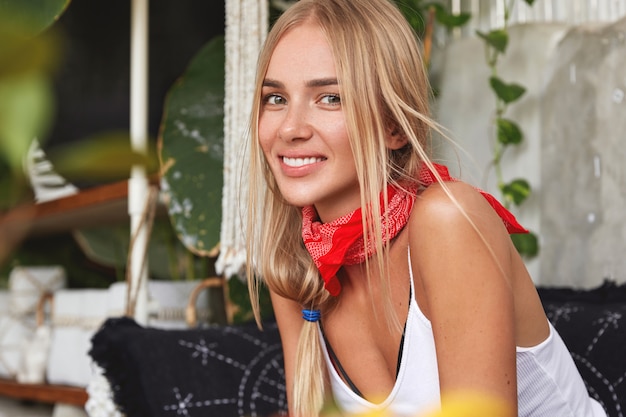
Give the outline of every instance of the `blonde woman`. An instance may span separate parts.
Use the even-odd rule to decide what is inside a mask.
[[[415,36],[398,9],[387,0],[301,0],[284,13],[273,26],[260,56],[251,128],[251,176],[248,237],[250,287],[254,305],[260,279],[269,287],[284,350],[289,413],[293,417],[317,416],[323,403],[332,399],[347,414],[383,410],[394,416],[416,416],[439,405],[443,394],[469,390],[502,400],[509,416],[605,416],[603,409],[589,395],[564,344],[546,318],[534,286],[508,234],[525,231],[493,197],[448,176],[446,168],[433,163],[429,156],[430,131],[436,127],[429,117],[428,104],[429,91]]]

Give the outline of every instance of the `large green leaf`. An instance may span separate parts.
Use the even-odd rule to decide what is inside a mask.
[[[57,66],[60,47],[60,38],[49,31],[41,33],[58,19],[71,0],[0,0],[0,192],[0,206],[4,208],[17,204],[26,192],[26,182],[22,168],[24,158],[33,139],[38,138],[40,142],[45,141],[54,115],[54,97],[51,79],[51,71]]]
[[[165,112],[159,145],[162,174],[162,188],[168,207],[170,218],[178,236],[188,249],[199,255],[208,256],[214,255],[219,242],[221,221],[221,204],[223,180],[223,111],[224,89],[224,38],[220,36],[212,40],[196,55],[185,73],[170,90],[165,105]]]
[[[126,267],[131,235],[129,224],[119,224],[78,230],[74,231],[73,235],[85,255],[91,260],[98,264],[107,266],[115,269],[120,280],[124,280],[124,271]],[[188,252],[174,235],[171,227],[167,218],[157,218],[154,222],[147,250],[147,265],[150,278],[166,280],[177,280],[183,278],[182,268]],[[190,276],[183,276],[187,279],[193,279],[197,274]]]
[[[18,30],[26,36],[32,36],[44,30],[57,20],[70,4],[70,0],[0,0],[0,27],[6,28],[9,27],[13,30]]]
[[[50,124],[54,105],[51,86],[48,79],[44,75],[36,73],[29,73],[22,76],[17,76],[6,79],[0,78],[0,151],[5,157],[14,172],[21,167],[22,160],[34,138],[44,136]]]
[[[112,130],[101,132],[84,138],[79,142],[57,147],[49,153],[49,158],[53,163],[57,172],[63,177],[71,182],[89,181],[96,182],[109,182],[127,179],[133,165],[143,165],[148,173],[153,173],[157,171],[157,160],[153,147],[146,156],[132,150],[130,135],[127,131]]]

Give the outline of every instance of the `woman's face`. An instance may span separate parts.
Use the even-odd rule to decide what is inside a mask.
[[[360,195],[352,149],[349,143],[344,114],[342,108],[339,83],[331,49],[321,29],[314,23],[307,22],[288,31],[278,43],[272,54],[262,88],[258,133],[260,145],[283,196],[291,204],[299,207],[314,205],[323,222],[331,221],[355,209],[360,206]]]

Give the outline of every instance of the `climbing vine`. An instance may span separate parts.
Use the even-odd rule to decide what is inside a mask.
[[[524,133],[518,124],[504,115],[510,104],[519,100],[526,93],[526,88],[518,83],[512,82],[508,83],[501,79],[498,72],[498,61],[506,52],[509,40],[508,26],[510,18],[510,14],[516,0],[504,1],[504,23],[503,27],[486,32],[477,31],[477,35],[485,42],[486,60],[491,72],[489,80],[489,84],[496,100],[496,105],[494,117],[494,130],[497,136],[493,142],[493,151],[492,162],[496,177],[498,187],[501,193],[504,206],[510,209],[513,206],[520,206],[528,197],[531,193],[531,186],[525,178],[517,178],[507,182],[504,178],[502,170],[502,159],[506,150],[513,146],[519,146],[524,140]],[[515,234],[511,236],[519,253],[528,258],[536,256],[539,251],[538,237],[532,231],[527,234]],[[535,0],[525,0],[531,7]]]

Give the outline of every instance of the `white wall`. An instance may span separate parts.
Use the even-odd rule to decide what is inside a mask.
[[[523,146],[508,150],[503,162],[505,181],[521,176],[529,181],[533,189],[532,197],[514,212],[523,224],[539,234],[542,247],[539,258],[526,262],[536,283],[548,285],[572,285],[587,287],[598,285],[605,277],[625,282],[626,262],[626,191],[626,155],[615,151],[618,142],[625,143],[626,99],[618,100],[626,89],[626,42],[624,38],[626,18],[616,24],[584,23],[617,15],[626,16],[626,1],[550,1],[537,0],[532,8],[539,7],[534,16],[566,16],[569,21],[548,23],[542,18],[539,23],[515,24],[510,26],[510,45],[498,68],[501,79],[525,85],[527,92],[520,101],[512,104],[505,116],[518,122],[526,137]],[[488,84],[489,70],[485,62],[484,45],[472,32],[446,39],[443,48],[435,52],[433,78],[440,93],[435,105],[436,116],[467,154],[455,152],[448,146],[440,155],[454,168],[456,155],[461,156],[462,171],[454,173],[500,197],[490,165],[494,135],[492,128],[495,100]],[[595,164],[601,164],[603,174],[596,181],[598,193],[588,194],[594,180],[578,175],[583,172],[597,175]],[[483,9],[478,27],[494,19],[499,11],[495,8]],[[560,82],[578,68],[579,83]],[[474,0],[460,2],[467,6],[501,3]],[[531,20],[527,11],[520,7],[517,16]],[[526,2],[518,0],[517,5],[526,7]],[[586,132],[581,126],[591,124]],[[588,122],[579,125],[583,116]],[[593,58],[582,62],[584,56]],[[576,222],[581,217],[586,223]],[[575,125],[576,131],[567,130]],[[597,92],[590,95],[589,88]],[[572,222],[579,226],[572,229]]]

